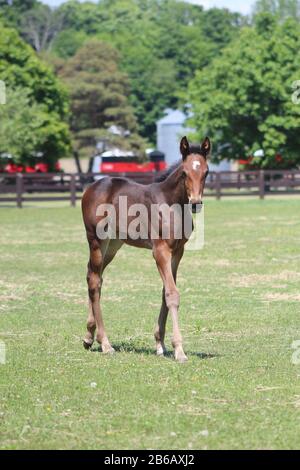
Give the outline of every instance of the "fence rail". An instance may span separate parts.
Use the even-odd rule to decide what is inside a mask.
[[[26,201],[69,201],[72,206],[76,206],[76,201],[80,199],[85,188],[97,179],[104,177],[99,173],[95,174],[91,173],[85,174],[56,173],[20,174],[11,174],[1,173],[0,178],[0,203],[15,202],[20,209]],[[266,195],[275,194],[300,194],[300,170],[262,170],[258,171],[245,171],[241,172],[235,171],[211,172],[208,176],[206,184],[205,195],[218,198],[232,196],[257,196],[263,199]],[[115,173],[110,176],[129,177],[141,184],[151,184],[159,174],[156,173]]]

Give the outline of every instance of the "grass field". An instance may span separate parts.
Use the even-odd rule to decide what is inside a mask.
[[[82,346],[87,314],[86,269],[88,251],[79,209],[28,207],[21,210],[10,208],[0,208],[0,341],[6,345],[6,364],[0,365],[0,449],[58,448],[119,449],[241,449],[296,449],[300,442],[300,366],[292,363],[292,342],[300,339],[300,199],[265,200],[207,201],[206,206],[206,245],[203,251],[186,253],[180,269],[178,283],[181,294],[180,316],[188,363],[181,365],[174,362],[171,356],[158,359],[154,354],[153,330],[160,306],[161,282],[150,252],[126,247],[122,249],[106,272],[103,291],[103,310],[109,337],[118,352],[112,357],[103,356],[99,351],[86,352]],[[170,352],[171,325],[169,320],[167,344]]]

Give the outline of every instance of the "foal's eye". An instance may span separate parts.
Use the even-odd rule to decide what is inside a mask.
[[[187,175],[187,174],[184,170],[182,173],[182,178],[185,179]]]

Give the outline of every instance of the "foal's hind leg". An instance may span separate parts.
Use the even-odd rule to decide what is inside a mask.
[[[165,333],[166,324],[168,313],[168,308],[166,304],[165,295],[165,290],[163,287],[162,296],[162,303],[157,325],[155,331],[154,335],[156,342],[156,347],[157,355],[159,356],[163,356],[166,352],[165,343],[164,345]]]
[[[106,250],[109,242],[99,242],[96,240],[90,243],[90,258],[88,266],[88,272],[87,277],[89,297],[89,313],[87,325],[87,334],[84,340],[84,345],[86,349],[92,346],[94,339],[94,334],[97,327],[97,341],[101,344],[103,353],[109,353],[114,351],[110,344],[105,331],[100,304],[100,300],[102,281],[102,275]]]
[[[97,327],[97,341],[101,344],[103,353],[110,353],[115,351],[110,344],[105,331],[103,319],[100,305],[101,291],[103,280],[102,275],[106,267],[112,260],[123,243],[118,240],[97,242],[96,240],[90,244],[90,260],[88,266],[88,275],[87,277],[89,293],[89,312],[87,324],[87,334],[84,340],[84,346],[87,350],[91,347],[94,341],[94,334]]]

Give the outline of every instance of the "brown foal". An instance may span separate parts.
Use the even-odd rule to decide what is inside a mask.
[[[155,330],[156,349],[158,355],[165,355],[165,330],[168,311],[171,315],[173,324],[173,332],[172,343],[176,360],[184,363],[187,359],[183,349],[178,317],[179,301],[179,294],[176,284],[176,279],[178,267],[184,252],[184,247],[189,238],[185,234],[179,239],[174,237],[174,226],[170,227],[168,238],[162,237],[162,221],[160,220],[158,236],[154,238],[150,230],[147,237],[139,238],[121,235],[121,229],[118,221],[121,210],[119,201],[121,196],[126,198],[129,207],[138,203],[146,207],[150,215],[152,205],[166,205],[171,207],[175,204],[183,207],[189,204],[193,206],[202,204],[202,200],[206,177],[208,173],[207,158],[211,149],[210,139],[206,138],[201,146],[190,146],[186,137],[181,140],[180,147],[182,161],[170,169],[154,183],[149,185],[142,185],[125,178],[113,177],[106,177],[90,186],[86,191],[82,200],[83,217],[90,250],[90,256],[87,276],[89,299],[89,312],[87,324],[87,333],[84,339],[84,345],[87,349],[92,346],[96,331],[96,340],[101,344],[103,353],[110,353],[115,352],[108,339],[104,326],[100,304],[101,290],[104,270],[124,243],[137,247],[151,249],[163,282],[162,303],[157,326]],[[96,226],[104,220],[103,212],[99,215],[99,207],[106,207],[110,205],[116,210],[116,237],[110,237],[107,229],[107,238],[100,237]],[[128,217],[128,226],[132,218]]]

